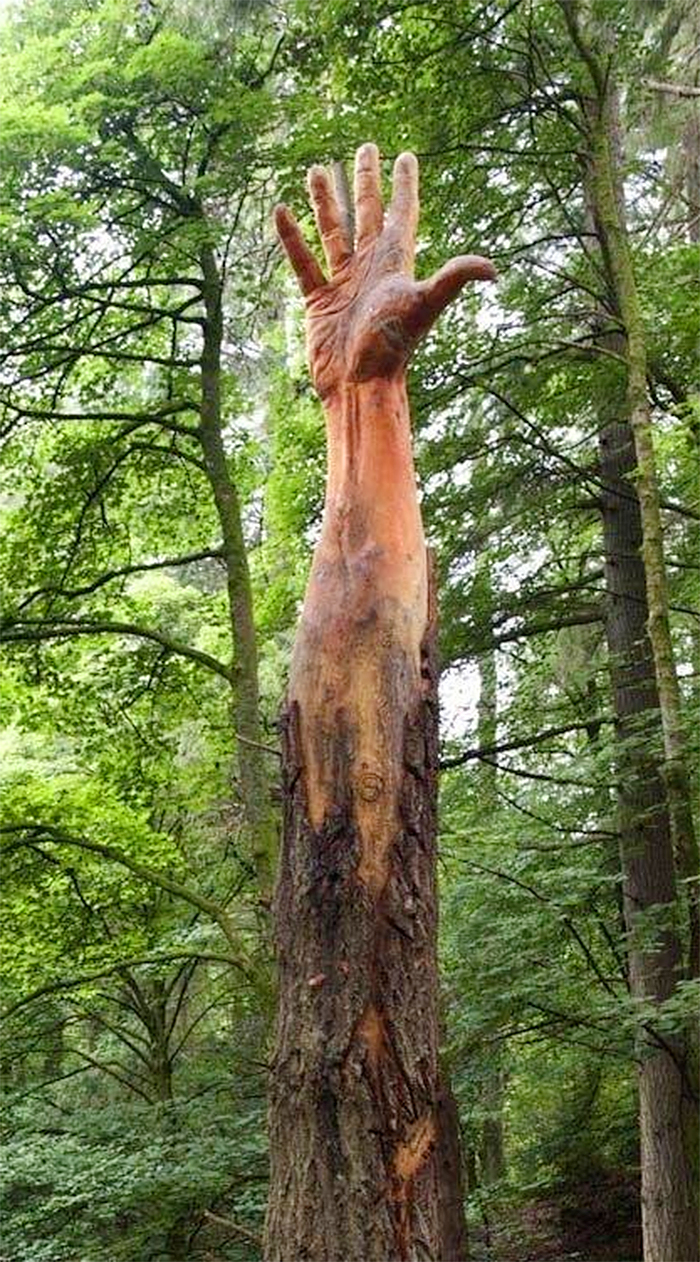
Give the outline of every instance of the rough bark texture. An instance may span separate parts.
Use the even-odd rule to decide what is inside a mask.
[[[622,170],[618,96],[613,76],[607,73],[601,78],[596,101],[589,111],[591,131],[591,190],[597,226],[615,310],[619,313],[625,334],[626,408],[636,456],[635,485],[639,506],[641,530],[640,543],[646,590],[646,624],[653,657],[665,756],[663,769],[679,872],[686,881],[690,930],[690,975],[700,975],[700,897],[697,884],[700,869],[680,693],[670,622],[670,606],[648,380],[646,334],[626,220]]]
[[[326,788],[333,803],[316,827],[309,817],[298,702],[293,701],[284,718],[285,817],[283,852],[275,912],[280,978],[280,1010],[271,1104],[272,1195],[268,1212],[268,1262],[288,1262],[290,1240],[299,1262],[422,1262],[439,1257],[435,1149],[438,1101],[435,834],[437,723],[434,620],[430,620],[423,643],[420,682],[410,708],[404,711],[397,831],[386,854],[368,854],[357,821],[356,800],[382,795],[381,773],[356,764],[361,735],[348,715],[338,712],[334,727],[317,736],[325,742],[323,760],[334,780]],[[385,700],[404,694],[406,663],[403,648],[388,644],[382,665]]]
[[[467,1229],[464,1207],[465,1193],[463,1173],[463,1157],[458,1106],[443,1071],[443,1080],[438,1105],[438,1131],[436,1152],[438,1187],[438,1203],[440,1248],[439,1252],[440,1262],[468,1262],[469,1256]]]
[[[681,948],[671,920],[676,894],[672,836],[665,788],[660,771],[663,760],[661,724],[652,650],[646,628],[647,602],[644,567],[641,555],[641,515],[631,476],[635,468],[634,440],[629,424],[613,421],[604,426],[600,439],[601,472],[605,488],[602,501],[608,599],[606,629],[610,655],[618,744],[619,796],[625,924],[630,934],[629,969],[632,995],[661,1003],[673,994],[681,973]],[[689,1133],[694,1128],[697,1105],[690,1080],[692,1073],[683,1037],[666,1035],[656,1040],[652,1032],[641,1042],[639,1080],[643,1228],[645,1262],[693,1262],[698,1256],[698,1228],[695,1178],[689,1152]],[[640,915],[667,911],[653,950],[643,950],[634,937]]]
[[[617,417],[601,428],[600,452],[605,488],[602,498],[608,604],[606,620],[618,738],[621,857],[625,918],[628,929],[631,995],[661,1004],[672,995],[684,971],[680,940],[672,916],[677,901],[676,871],[694,882],[686,887],[689,928],[689,973],[697,975],[700,924],[697,891],[698,859],[681,712],[681,701],[670,629],[668,590],[649,395],[646,337],[626,216],[619,103],[609,48],[582,30],[577,0],[559,0],[571,37],[590,75],[592,94],[583,105],[590,146],[587,173],[587,188],[609,292],[610,307],[624,330],[617,349],[624,365],[624,396]],[[697,1262],[700,1255],[697,1183],[697,1102],[696,1030],[658,1036],[650,1026],[642,1043],[639,1083],[644,1262]],[[656,916],[657,931],[653,950],[639,940],[638,920]]]

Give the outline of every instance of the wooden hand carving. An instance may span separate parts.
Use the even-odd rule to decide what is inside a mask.
[[[418,209],[418,164],[413,154],[402,154],[395,163],[392,200],[385,217],[381,198],[379,155],[376,145],[366,143],[357,152],[355,168],[356,243],[328,174],[321,166],[310,169],[310,194],[331,277],[327,279],[286,206],[275,210],[278,232],[306,299],[308,352],[312,376],[327,413],[328,473],[323,527],[315,554],[292,666],[289,696],[299,705],[307,776],[308,809],[314,826],[319,827],[334,798],[337,758],[332,752],[340,717],[352,730],[351,776],[355,819],[366,845],[358,875],[377,892],[385,882],[396,823],[395,792],[400,779],[404,717],[420,692],[420,653],[428,618],[428,581],[425,549],[411,445],[410,416],[404,378],[406,362],[416,344],[468,279],[492,279],[496,272],[487,260],[478,256],[455,257],[427,281],[415,281],[413,268]]]
[[[355,172],[356,241],[353,246],[349,227],[325,168],[316,165],[309,173],[310,195],[330,274],[327,280],[288,208],[281,206],[276,209],[276,223],[280,237],[307,301],[308,349],[312,376],[320,397],[325,399],[345,384],[379,377],[388,379],[402,372],[415,345],[468,280],[495,278],[493,264],[479,256],[457,256],[426,281],[413,280],[416,226],[418,221],[418,165],[414,154],[404,152],[394,164],[393,196],[385,218],[382,202],[378,148],[368,143],[357,151]]]
[[[416,159],[404,153],[395,164],[393,194],[386,218],[381,203],[378,149],[366,144],[357,153],[355,180],[356,242],[325,170],[315,166],[309,176],[311,197],[330,272],[327,279],[286,207],[276,209],[277,228],[306,300],[309,362],[328,422],[328,472],[324,516],[295,643],[284,724],[285,827],[274,913],[281,981],[275,1069],[270,1112],[271,1187],[266,1236],[266,1262],[305,1257],[310,1262],[435,1262],[447,1256],[440,1240],[434,1147],[438,1139],[438,1059],[435,850],[437,731],[435,629],[412,450],[405,367],[413,347],[467,280],[493,278],[492,264],[476,256],[455,258],[426,282],[412,278],[418,207]]]

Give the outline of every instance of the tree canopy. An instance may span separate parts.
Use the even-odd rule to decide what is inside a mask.
[[[370,138],[387,160],[410,148],[422,161],[418,274],[476,248],[494,261],[500,279],[486,299],[467,290],[423,344],[411,368],[410,386],[424,521],[439,575],[441,668],[440,933],[444,1053],[461,1113],[472,1258],[639,1258],[639,1065],[681,1040],[692,1080],[697,1006],[697,781],[691,777],[700,733],[697,450],[700,427],[700,31],[692,0],[468,0],[199,3],[195,0],[17,0],[0,25],[0,820],[3,883],[0,1087],[4,1096],[1,1255],[11,1262],[251,1262],[260,1256],[267,1183],[265,1101],[275,990],[269,920],[280,814],[278,713],[323,498],[325,434],[303,354],[300,307],[272,233],[272,206],[285,199],[309,229],[303,178],[310,163],[343,164]],[[639,503],[656,703],[631,719],[619,710],[621,654],[610,641],[614,610],[640,597],[614,585],[609,514]],[[670,893],[645,896],[630,919],[626,809],[644,817],[640,785],[659,777],[676,855]],[[667,994],[634,985],[629,961],[654,961],[672,937],[677,954]],[[605,443],[620,419],[634,431],[634,454],[613,490]]]

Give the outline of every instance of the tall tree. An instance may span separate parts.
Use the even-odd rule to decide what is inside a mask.
[[[441,169],[433,196],[449,237],[473,224],[494,234],[497,252],[517,263],[500,293],[506,310],[496,312],[491,346],[478,343],[463,359],[457,386],[474,385],[498,401],[504,437],[500,484],[506,489],[515,453],[514,428],[526,459],[517,462],[518,489],[532,488],[532,504],[523,506],[521,531],[508,525],[517,516],[511,504],[504,504],[502,534],[517,549],[521,571],[531,566],[540,583],[523,581],[511,565],[520,589],[515,597],[498,592],[499,622],[510,609],[520,609],[521,622],[494,635],[501,646],[511,638],[525,646],[532,634],[541,646],[558,627],[606,618],[608,632],[627,602],[637,672],[645,671],[650,718],[658,685],[665,733],[665,752],[655,745],[654,731],[632,737],[619,688],[620,642],[611,656],[612,699],[620,734],[636,742],[637,776],[627,776],[622,795],[637,796],[634,819],[647,821],[648,795],[657,796],[659,832],[641,846],[630,835],[629,796],[622,814],[624,876],[651,910],[639,917],[631,939],[643,1077],[665,1048],[670,1014],[686,992],[696,953],[696,859],[676,661],[681,637],[672,642],[666,566],[669,531],[662,537],[662,500],[651,442],[651,406],[664,386],[666,352],[643,324],[642,269],[635,266],[632,239],[625,224],[619,125],[614,106],[616,73],[626,77],[626,92],[641,64],[621,20],[619,48],[608,30],[598,45],[583,37],[576,16],[579,7],[587,23],[611,19],[605,5],[539,5],[536,22],[526,6],[493,5],[461,19],[439,6],[414,6],[402,17],[376,26],[373,64],[338,72],[355,92],[359,117],[386,86],[386,75],[395,73],[397,85],[409,62],[421,65],[414,101],[400,118],[413,140],[438,163],[449,152],[450,170]],[[654,1190],[645,1194],[657,1224],[674,1203],[683,1222],[661,1248],[687,1251],[692,1217],[692,1135],[689,1153],[662,1090],[656,1104],[657,1118],[676,1154],[679,1176],[670,1190],[645,1138]],[[667,1050],[668,1102],[683,1101],[686,1119],[692,1123],[693,1067],[682,1017]],[[622,421],[633,429],[612,436],[617,468],[591,451],[600,419],[606,444],[616,362],[623,363]],[[627,541],[632,551],[644,541],[643,563],[633,555],[624,574],[609,531],[621,495],[626,493]],[[677,846],[682,893],[690,907],[689,971],[682,958],[687,936],[672,923],[678,911],[669,810]],[[653,241],[660,219],[637,212],[641,256],[663,266],[664,239]],[[466,110],[448,93],[440,36],[451,47],[450,78],[463,69],[465,84],[473,82]],[[602,510],[605,572],[593,566],[597,545],[579,522],[593,507]],[[593,170],[604,210],[594,228],[587,219],[585,187]],[[555,515],[557,535],[566,539],[565,561],[540,559],[551,549],[552,532],[541,523],[543,513]],[[448,409],[455,395],[446,390],[439,355],[434,356],[435,397]],[[607,602],[577,609],[578,593],[598,593],[607,584]],[[605,329],[591,337],[591,302],[606,313]],[[464,617],[457,597],[456,637],[480,630]],[[556,599],[545,578],[552,562],[561,573]],[[352,30],[351,6],[337,5],[335,17]],[[640,162],[656,211],[656,197],[650,163]],[[660,987],[641,1017],[643,997],[652,980]],[[649,611],[652,651],[645,655],[642,635]],[[572,548],[578,550],[582,568],[571,578]],[[624,738],[617,752],[622,766],[632,750]],[[543,618],[528,614],[532,588]],[[641,984],[637,968],[646,951],[647,980]],[[620,484],[622,457],[627,478],[638,465],[638,477]],[[644,848],[648,857],[644,882],[639,880]],[[677,26],[682,4],[668,19]]]
[[[294,652],[285,718],[285,814],[284,847],[275,906],[280,998],[270,1117],[271,1182],[265,1249],[269,1262],[296,1256],[329,1261],[438,1258],[440,1243],[435,1148],[438,1119],[435,815],[437,733],[434,609],[415,483],[404,369],[411,351],[467,280],[493,278],[492,265],[475,255],[454,259],[428,281],[413,281],[414,242],[418,216],[417,162],[409,153],[396,159],[392,203],[383,216],[378,149],[366,144],[357,153],[355,175],[356,241],[324,167],[310,172],[310,193],[330,272],[327,280],[286,207],[276,212],[279,234],[306,298],[308,351],[312,375],[326,412],[329,457],[325,512]]]
[[[646,339],[626,223],[618,92],[613,65],[603,66],[599,49],[581,27],[579,5],[562,0],[567,26],[588,74],[592,90],[581,98],[590,144],[587,187],[608,293],[608,312],[620,321],[621,331],[602,340],[623,365],[623,383],[607,419],[602,415],[599,442],[603,486],[601,499],[609,601],[606,622],[619,746],[621,853],[632,995],[659,1005],[673,996],[683,973],[683,949],[677,928],[669,921],[678,903],[674,839],[680,876],[688,878],[690,976],[698,976],[699,935],[696,843],[674,650],[671,638],[668,588],[649,395]],[[642,1039],[639,1083],[643,1229],[645,1260],[655,1262],[671,1257],[697,1259],[700,1249],[700,1225],[697,1190],[697,1068],[692,1031],[663,1036],[656,1032]],[[640,920],[645,913],[660,920],[651,950],[640,943]]]
[[[239,485],[225,434],[235,408],[237,382],[226,366],[224,296],[231,284],[235,234],[252,201],[255,172],[254,148],[264,128],[267,74],[275,62],[272,38],[230,40],[225,30],[206,41],[191,33],[185,20],[166,25],[153,13],[134,27],[120,6],[98,6],[83,38],[83,11],[70,5],[52,20],[56,30],[43,40],[19,23],[20,52],[7,57],[8,82],[22,73],[26,110],[18,114],[10,90],[5,94],[7,180],[16,214],[4,226],[4,305],[14,330],[2,350],[5,436],[56,425],[84,434],[84,463],[92,468],[61,570],[29,591],[25,572],[7,595],[2,634],[4,642],[37,644],[80,635],[132,635],[212,669],[230,688],[237,789],[261,895],[270,895],[277,831],[266,777],[251,580]],[[218,558],[226,577],[228,650],[222,661],[172,637],[166,630],[111,617],[109,596],[115,585],[146,569],[184,566],[196,559]],[[128,536],[94,524],[131,467],[146,460],[155,477],[196,479],[215,510],[216,537],[186,555],[132,556]],[[81,74],[57,62],[81,30]]]

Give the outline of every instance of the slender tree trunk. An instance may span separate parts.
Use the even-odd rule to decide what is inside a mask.
[[[167,997],[165,987],[162,981],[154,981],[149,990],[149,1032],[150,1046],[149,1051],[154,1098],[161,1103],[170,1103],[173,1098],[172,1065],[167,1027]]]
[[[688,240],[694,243],[700,243],[700,100],[693,98],[685,104],[686,116],[682,137],[682,153],[684,185],[688,216]],[[686,83],[689,79],[696,87],[700,87],[700,15],[696,6],[688,11],[687,20],[689,29],[688,38],[689,63],[686,68]]]
[[[259,695],[258,657],[251,582],[237,488],[231,476],[224,445],[221,403],[221,354],[223,334],[222,283],[213,250],[206,245],[201,252],[205,314],[201,374],[202,404],[199,430],[206,472],[211,488],[222,533],[228,597],[236,674],[232,707],[241,800],[245,819],[250,831],[252,855],[262,895],[270,895],[277,845],[276,813],[272,809],[264,757],[260,748],[262,742]]]
[[[477,741],[479,749],[492,748],[497,742],[498,719],[497,694],[498,683],[496,649],[492,645],[481,652],[478,659],[479,691],[477,707]],[[493,632],[493,616],[494,594],[488,558],[482,545],[477,550],[474,598],[477,606],[483,610],[483,624],[490,642]],[[496,786],[497,780],[497,769],[493,762],[479,762],[478,773],[480,791],[483,796],[484,811],[492,814],[497,808]]]
[[[465,1193],[463,1174],[463,1157],[459,1116],[457,1102],[446,1080],[443,1068],[442,1086],[437,1107],[437,1147],[436,1151],[440,1248],[439,1253],[440,1262],[468,1262],[469,1252],[467,1229],[464,1207]]]
[[[700,243],[700,103],[694,101],[690,103],[689,114],[684,128],[682,141],[684,158],[685,192],[688,205],[688,239],[694,243]],[[700,31],[697,38],[700,40]]]
[[[673,912],[677,904],[676,869],[688,880],[689,973],[698,975],[698,856],[670,621],[661,518],[648,389],[646,340],[625,213],[619,102],[608,47],[602,57],[580,26],[578,0],[559,0],[571,37],[588,71],[593,90],[583,109],[591,143],[586,182],[613,309],[618,313],[623,330],[619,345],[624,365],[624,390],[619,414],[601,427],[600,454],[604,484],[603,511],[608,609],[606,620],[618,738],[619,800],[625,915],[628,931],[631,995],[659,1005],[672,996],[685,969]],[[697,1073],[695,1029],[657,1036],[650,1025],[642,1042],[639,1080],[644,1262],[696,1262],[700,1256],[697,1183]],[[646,946],[650,926],[640,927],[651,916],[656,924],[653,947]]]
[[[66,1020],[58,1014],[56,1009],[56,1019],[54,1025],[49,1031],[43,1055],[42,1075],[47,1081],[55,1077],[60,1073],[65,1053],[64,1041]]]
[[[700,909],[698,879],[700,870],[679,685],[671,634],[668,587],[648,383],[648,369],[645,333],[630,242],[626,226],[618,100],[613,75],[599,69],[598,93],[588,112],[592,146],[590,182],[594,211],[615,305],[625,332],[626,410],[633,437],[636,462],[635,480],[642,529],[641,549],[646,589],[648,635],[652,650],[662,726],[664,754],[663,770],[680,875],[687,881],[690,930],[690,975],[700,976]]]
[[[500,1066],[496,1066],[491,1072],[482,1092],[482,1108],[485,1114],[482,1126],[480,1157],[482,1183],[487,1186],[497,1182],[504,1177],[506,1168],[505,1161],[503,1121],[503,1076]]]
[[[631,475],[636,465],[631,427],[623,421],[609,420],[600,433],[600,463],[605,489],[602,500],[607,592],[606,632],[610,656],[618,749],[618,790],[625,923],[629,934],[630,993],[638,999],[660,1003],[674,995],[681,972],[681,946],[673,922],[676,894],[672,836],[665,789],[660,770],[663,760],[661,725],[652,653],[647,632],[647,601],[644,569],[641,557],[641,516]],[[693,1262],[698,1257],[697,1210],[693,1164],[687,1149],[696,1109],[687,1045],[681,1034],[655,1039],[652,1034],[640,1041],[639,1093],[644,1244],[646,1262]],[[639,938],[639,922],[646,914],[659,920],[653,949],[645,949]]]
[[[224,562],[226,567],[229,613],[236,678],[232,706],[240,794],[244,818],[249,830],[251,851],[259,888],[264,900],[271,892],[278,833],[275,813],[271,808],[268,783],[261,748],[258,663],[251,582],[237,487],[231,476],[224,446],[221,399],[221,356],[223,336],[223,281],[213,246],[205,241],[199,251],[204,312],[202,352],[200,362],[200,422],[198,434],[202,450],[204,469],[210,485],[222,533]],[[209,227],[202,202],[183,187],[178,187],[130,129],[124,133],[126,147],[137,157],[147,182],[164,189],[184,219],[196,224],[204,236]]]
[[[636,622],[633,653],[651,656],[647,671],[655,681],[652,699],[659,712],[662,743],[659,758],[671,835],[659,834],[646,852],[639,836],[628,822],[623,802],[623,847],[631,841],[633,849],[624,856],[629,924],[636,908],[676,901],[675,869],[685,881],[689,928],[688,967],[684,963],[676,934],[661,934],[659,959],[650,968],[644,952],[630,952],[632,993],[649,995],[661,1002],[672,994],[683,971],[697,978],[700,965],[700,917],[698,899],[698,856],[677,673],[671,634],[668,590],[647,378],[646,340],[625,216],[618,104],[613,78],[608,75],[591,116],[593,145],[592,184],[595,214],[613,297],[623,323],[626,376],[625,412],[628,422],[621,433],[611,426],[608,457],[631,488],[629,476],[634,469],[634,493],[630,502],[639,516],[628,524],[632,536],[620,541],[621,551],[632,551],[637,574],[627,569],[627,604],[636,603],[639,612],[626,614]],[[668,1256],[694,1262],[700,1257],[700,1222],[698,1212],[698,1116],[697,1029],[665,1039],[666,1048],[644,1058],[640,1078],[643,1231],[646,1262],[663,1262]],[[624,704],[617,680],[617,712],[624,723]],[[652,784],[639,782],[640,807]],[[639,741],[639,732],[623,732],[623,742]],[[616,516],[625,516],[617,502]],[[615,591],[611,574],[607,586]]]
[[[500,1050],[489,1054],[489,1068],[481,1090],[480,1104],[483,1117],[479,1139],[479,1158],[482,1184],[487,1187],[505,1176],[505,1157],[503,1119],[504,1085]],[[481,653],[478,660],[479,692],[477,711],[477,740],[480,749],[492,748],[497,744],[498,721],[498,682],[496,650],[490,646]],[[478,607],[484,610],[484,624],[491,638],[493,619],[494,593],[488,556],[483,546],[478,549],[476,564],[475,597]],[[479,763],[478,776],[482,815],[494,825],[498,805],[497,790],[498,768],[491,762]]]
[[[472,1144],[468,1144],[466,1148],[464,1168],[467,1194],[468,1195],[475,1191],[480,1186],[476,1147]]]

